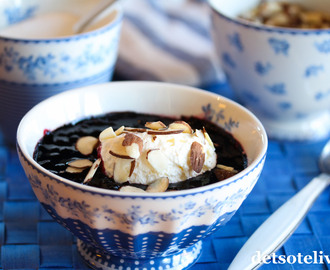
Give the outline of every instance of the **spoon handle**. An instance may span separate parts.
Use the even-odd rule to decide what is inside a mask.
[[[330,175],[323,173],[316,177],[294,196],[279,208],[255,231],[238,253],[229,267],[228,270],[247,270],[256,269],[264,263],[262,259],[279,249],[284,243],[293,233],[306,215],[312,205],[321,192],[330,184]]]
[[[113,3],[118,0],[101,0],[94,8],[90,10],[88,14],[87,14],[74,25],[73,30],[75,34],[77,34],[81,32],[85,27],[88,24],[98,15],[102,12],[109,6],[113,4]]]

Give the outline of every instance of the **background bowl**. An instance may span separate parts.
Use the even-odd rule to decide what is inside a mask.
[[[21,163],[39,201],[53,218],[78,237],[78,250],[88,263],[97,268],[108,266],[112,269],[125,269],[134,266],[146,269],[183,269],[196,261],[200,253],[203,239],[225,224],[233,215],[250,192],[258,179],[264,163],[267,146],[267,138],[264,128],[254,115],[238,104],[218,95],[186,86],[152,82],[110,82],[112,83],[90,86],[65,92],[43,101],[27,113],[20,123],[17,134],[17,148]],[[58,177],[43,168],[33,160],[32,155],[37,143],[42,136],[45,129],[53,129],[67,123],[89,116],[114,111],[127,111],[127,110],[139,112],[173,116],[192,115],[204,117],[221,126],[233,134],[245,149],[248,159],[248,167],[236,175],[224,181],[203,187],[180,191],[149,194],[125,193],[86,186]]]
[[[91,0],[29,0],[19,1],[5,0],[0,2],[0,127],[7,143],[15,143],[15,135],[19,121],[28,110],[42,100],[53,95],[72,88],[109,81],[112,77],[117,55],[122,17],[121,7],[105,10],[84,33],[59,37],[20,38],[4,36],[1,31],[21,20],[53,14],[69,14],[77,19],[91,9],[99,1]],[[42,28],[42,23],[35,28]]]
[[[228,1],[224,0],[209,0],[212,10],[213,32],[217,53],[230,84],[240,102],[252,110],[265,126],[268,136],[279,139],[298,140],[315,140],[325,138],[330,135],[330,48],[330,29],[314,30],[307,30],[259,25],[237,18],[241,14],[257,6],[260,1],[256,0],[241,1],[237,0]],[[330,4],[326,1],[297,0],[288,2],[300,3],[310,9],[330,12]]]

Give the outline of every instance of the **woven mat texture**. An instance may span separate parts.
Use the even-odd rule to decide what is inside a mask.
[[[0,259],[0,269],[88,269],[78,253],[75,245],[76,241],[72,235],[53,220],[40,205],[34,194],[19,162],[15,149],[0,144],[0,242],[1,246]],[[303,187],[315,176],[319,173],[317,160],[325,141],[317,142],[299,143],[279,142],[270,140],[267,159],[260,179],[251,193],[229,223],[204,242],[202,254],[199,260],[191,269],[196,270],[218,270],[227,269],[236,254],[248,238],[265,219],[283,203]],[[329,187],[316,201],[307,216],[292,236],[275,255],[312,255],[316,252],[330,255],[330,198]],[[326,263],[320,264],[292,264],[288,263],[282,264],[276,262],[261,266],[261,270],[280,269],[330,269],[330,265]]]

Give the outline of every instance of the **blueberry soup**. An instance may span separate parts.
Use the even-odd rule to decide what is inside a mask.
[[[87,118],[76,122],[64,125],[54,130],[45,130],[44,135],[36,146],[33,157],[41,166],[57,175],[81,184],[105,189],[134,192],[158,192],[182,190],[199,187],[221,181],[238,173],[247,166],[247,157],[239,142],[229,133],[220,127],[207,120],[191,116],[183,116],[179,118],[131,112],[113,112],[104,115]]]

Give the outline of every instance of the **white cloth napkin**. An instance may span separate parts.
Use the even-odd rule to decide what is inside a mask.
[[[214,85],[223,83],[225,79],[217,61],[211,35],[211,22],[210,9],[206,1],[196,0],[124,0],[123,3],[125,13],[121,37],[119,56],[116,68],[116,72],[123,78],[128,79],[161,81],[184,84],[204,88],[208,88]]]

